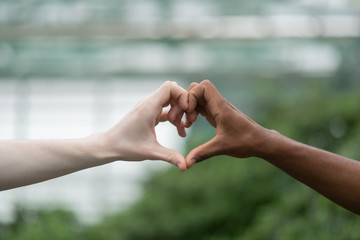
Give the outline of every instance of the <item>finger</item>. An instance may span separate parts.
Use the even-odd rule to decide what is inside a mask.
[[[189,113],[194,112],[198,102],[196,96],[192,94],[189,94],[188,99],[188,105],[189,103],[188,111]],[[199,84],[194,82],[193,83],[192,82],[188,88],[188,93],[190,93],[192,89],[193,89],[198,86],[199,86]]]
[[[214,137],[214,138],[203,144],[195,148],[187,155],[186,160],[186,164],[188,169],[196,163],[200,162],[214,156],[219,155],[221,154],[222,148],[216,137]]]
[[[189,94],[188,99],[188,103],[189,105],[188,110],[186,113],[186,120],[185,127],[187,128],[191,127],[192,123],[196,121],[198,112],[196,112],[197,100],[195,97],[196,96],[190,96]],[[193,83],[192,82],[188,88],[188,92],[189,92],[195,87],[199,85],[198,83],[194,82]]]
[[[198,84],[199,86],[199,83],[193,82],[189,85],[189,86],[187,90],[188,92],[192,90],[191,89],[197,86]]]
[[[180,124],[182,117],[184,113],[184,110],[179,107],[181,106],[176,105],[172,105],[170,110],[168,114],[168,118],[170,122],[177,126]]]
[[[183,111],[178,114],[180,115],[175,117],[175,120],[170,121],[170,119],[169,116],[171,110],[169,111],[163,111],[159,117],[156,124],[157,124],[160,122],[169,121],[175,126],[177,127],[177,129],[179,136],[184,137],[186,137],[185,124],[185,123],[181,121],[182,117],[184,113]],[[180,120],[177,120],[178,119]]]
[[[195,111],[188,113],[187,111],[186,116],[186,120],[185,127],[188,128],[192,126],[193,122],[195,122],[197,118],[198,113]]]
[[[193,87],[189,92],[189,105],[190,103],[190,99],[192,99],[193,101],[194,97],[199,102],[203,101],[207,102],[215,98],[217,100],[222,98],[221,94],[218,91],[214,85],[208,80],[204,80],[199,84]],[[190,105],[192,106],[189,106],[189,111],[191,111],[194,106]],[[193,102],[192,100],[191,103]]]
[[[186,137],[185,125],[186,124],[182,122],[182,118],[184,114],[184,111],[177,105],[173,105],[170,110],[168,114],[168,119],[173,125],[177,127],[177,129],[179,136],[184,137]]]
[[[170,93],[170,99],[177,99],[179,105],[183,110],[187,110],[188,108],[188,92],[184,89],[176,85],[176,87],[171,88]]]
[[[181,171],[185,171],[187,169],[185,159],[183,155],[176,151],[162,146],[159,144],[157,144],[156,147],[153,148],[153,155],[152,159],[156,159],[165,161],[170,163],[174,165],[180,169]]]
[[[167,110],[166,110],[162,111],[162,112],[158,119],[157,123],[162,122],[168,121],[168,112],[170,111]]]
[[[192,88],[189,93],[189,111],[190,111],[194,108],[193,102],[194,102],[193,98],[197,100],[197,104],[195,107],[197,109],[201,106],[210,111],[209,113],[214,116],[225,106],[227,102],[222,96],[213,84],[208,80],[204,80],[198,85]]]
[[[180,121],[180,123],[177,127],[178,135],[182,137],[186,137],[185,124],[184,122]]]
[[[159,95],[159,104],[162,106],[167,103],[173,101],[171,100],[176,100],[177,104],[184,110],[187,110],[188,106],[188,92],[184,89],[179,86],[174,82],[166,81],[159,89],[160,94]]]

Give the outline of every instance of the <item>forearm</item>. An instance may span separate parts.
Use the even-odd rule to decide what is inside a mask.
[[[307,185],[325,196],[331,200],[353,212],[360,214],[360,162],[347,158],[325,151],[305,145],[290,139],[276,132],[270,131],[267,134],[267,140],[262,152],[261,157],[284,171],[293,177]]]
[[[99,159],[96,153],[96,147],[91,138],[83,138],[85,139],[67,140],[40,140],[18,141],[0,141],[0,190],[4,190],[31,184],[43,181],[61,176],[87,168],[106,163]]]

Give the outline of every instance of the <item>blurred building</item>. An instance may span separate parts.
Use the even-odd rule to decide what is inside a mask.
[[[205,75],[211,76],[228,75],[236,80],[239,74],[252,73],[259,67],[274,74],[289,72],[301,72],[323,74],[335,72],[339,67],[342,56],[336,42],[340,39],[357,40],[360,35],[359,3],[355,1],[336,0],[310,1],[236,1],[232,0],[220,1],[168,1],[164,0],[138,1],[121,0],[117,1],[9,1],[5,0],[0,2],[0,75],[24,77],[31,76],[97,76],[103,78],[110,76],[131,76],[138,77],[179,76],[188,80],[197,80]]]

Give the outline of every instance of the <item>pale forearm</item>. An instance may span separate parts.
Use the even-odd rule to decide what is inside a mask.
[[[43,181],[68,174],[77,171],[106,163],[99,159],[96,149],[97,146],[91,138],[83,138],[85,139],[67,140],[46,140],[12,141],[0,141],[0,190],[8,189],[31,184]]]
[[[356,213],[360,214],[360,162],[309,146],[292,140],[278,133],[270,131],[267,135],[268,137],[265,149],[261,154],[264,159],[281,169],[293,177],[307,185],[325,196],[331,200],[348,209]]]

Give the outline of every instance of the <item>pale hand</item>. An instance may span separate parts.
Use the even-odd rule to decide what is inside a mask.
[[[180,87],[174,82],[166,81],[159,89],[149,96],[140,101],[121,121],[109,130],[107,132],[93,136],[94,141],[96,141],[95,146],[101,146],[99,152],[99,159],[111,161],[118,160],[137,161],[146,160],[163,160],[175,165],[182,171],[186,170],[185,158],[181,154],[174,150],[166,148],[159,144],[156,137],[155,126],[161,121],[169,121],[176,126],[180,136],[185,137],[186,133],[184,128],[184,124],[181,120],[183,115],[188,107],[188,94],[186,90]],[[163,108],[171,104],[171,111],[163,111]]]

